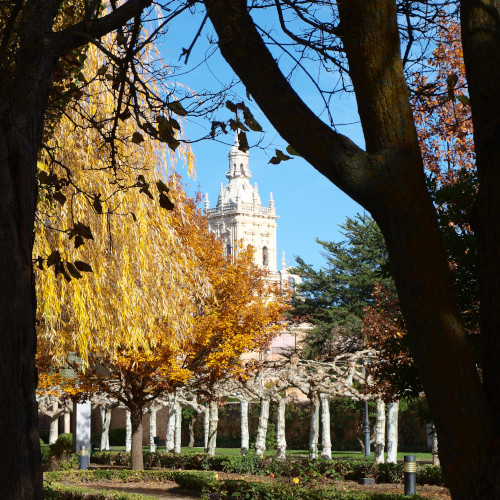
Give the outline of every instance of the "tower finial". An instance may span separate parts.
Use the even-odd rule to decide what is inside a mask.
[[[281,266],[281,270],[286,270],[286,263],[285,250],[283,250],[282,255]]]

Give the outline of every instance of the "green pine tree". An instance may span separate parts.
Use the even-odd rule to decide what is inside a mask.
[[[318,271],[299,257],[296,259],[298,266],[292,271],[304,280],[298,286],[293,302],[292,318],[297,321],[306,320],[313,324],[313,329],[308,332],[302,343],[303,355],[308,358],[322,358],[327,359],[339,353],[353,351],[363,347],[364,341],[362,334],[363,308],[374,301],[371,296],[375,283],[379,283],[395,292],[395,286],[389,270],[387,251],[383,237],[375,221],[368,215],[357,214],[355,218],[347,218],[346,222],[340,226],[345,239],[339,242],[328,242],[316,239],[323,248],[323,254],[327,261],[326,265]]]

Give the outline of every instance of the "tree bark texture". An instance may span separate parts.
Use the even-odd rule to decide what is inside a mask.
[[[399,405],[399,401],[395,402],[387,404],[387,462],[392,463],[397,463],[398,437],[398,423]]]
[[[193,448],[195,443],[195,439],[194,426],[197,419],[197,417],[190,419],[188,426],[189,436],[188,448]]]
[[[266,441],[268,422],[269,418],[270,400],[267,398],[261,398],[260,403],[261,404],[256,439],[255,447],[257,456],[263,457],[266,450]]]
[[[218,405],[217,401],[210,401],[209,406],[209,424],[208,437],[207,452],[209,456],[215,455],[216,444],[217,438],[218,416]]]
[[[385,405],[384,401],[381,399],[377,399],[376,404],[376,418],[375,431],[376,435],[375,440],[374,457],[376,463],[384,463],[385,433],[386,426]]]
[[[241,400],[240,404],[241,412],[241,454],[244,455],[246,454],[249,448],[249,435],[248,416],[249,402],[246,400]]]
[[[12,500],[40,500],[43,494],[37,407],[35,396],[37,377],[35,362],[36,346],[36,331],[35,327],[36,301],[32,268],[33,231],[37,188],[36,172],[38,151],[40,146],[52,72],[60,56],[74,48],[88,43],[89,38],[81,33],[99,38],[141,12],[152,0],[128,0],[127,4],[103,19],[90,23],[83,22],[73,31],[61,31],[51,36],[54,20],[61,2],[49,0],[33,0],[29,2],[15,2],[19,9],[12,40],[7,40],[7,49],[12,51],[10,60],[2,59],[0,77],[0,204],[0,333],[2,348],[0,352],[0,393],[3,399],[0,408],[0,439],[3,449],[0,459],[0,498]]]
[[[56,403],[55,402],[53,412],[56,414],[50,418],[49,437],[49,444],[53,444],[57,441],[58,435],[58,430],[59,414],[57,411],[58,404]]]
[[[149,432],[150,449],[151,453],[156,451],[156,446],[155,439],[157,431],[157,409],[151,405],[150,409]]]
[[[144,470],[142,445],[143,439],[143,428],[142,423],[143,411],[142,406],[137,405],[132,408],[129,414],[130,415],[131,429],[131,470]]]
[[[207,406],[204,412],[204,448],[205,452],[208,452],[209,430],[210,428],[210,420],[209,409]]]
[[[65,413],[64,416],[64,433],[71,433],[71,414],[69,413]]]
[[[286,457],[286,450],[287,446],[285,432],[285,427],[286,403],[286,399],[278,396],[277,401],[277,412],[276,435],[276,440],[277,442],[276,447],[277,453],[276,458],[283,461]]]
[[[111,421],[112,408],[108,408],[102,407],[100,408],[102,427],[101,442],[100,447],[101,451],[105,451],[109,450],[109,433]]]
[[[246,0],[205,0],[208,14],[218,35],[221,52],[280,135],[312,165],[370,212],[379,225],[385,238],[411,347],[440,438],[440,457],[447,482],[455,498],[498,498],[500,494],[500,458],[499,404],[500,368],[497,360],[500,353],[500,309],[497,305],[500,294],[500,213],[499,136],[500,113],[495,111],[500,104],[493,96],[500,95],[500,45],[499,36],[500,2],[496,0],[462,0],[462,19],[465,59],[469,81],[480,188],[477,206],[477,231],[481,249],[480,272],[482,327],[491,348],[485,350],[485,389],[481,384],[474,356],[467,340],[456,302],[435,211],[426,188],[423,166],[402,66],[395,2],[384,0],[354,0],[338,2],[341,36],[357,101],[366,144],[366,152],[321,121],[303,102],[280,71],[277,61],[265,46],[249,14]]]
[[[434,466],[439,466],[440,464],[438,443],[438,439],[436,430],[434,424],[432,424],[432,446],[431,448],[433,460],[432,461]]]
[[[181,446],[182,424],[182,409],[181,405],[177,401],[176,405],[175,424],[175,436],[174,453],[181,453]]]
[[[175,437],[176,415],[177,407],[176,402],[174,398],[169,398],[169,404],[168,409],[169,409],[167,425],[166,438],[166,453],[173,452],[175,448]]]
[[[309,457],[312,459],[316,459],[318,456],[319,426],[320,420],[320,402],[319,397],[317,393],[313,393],[310,397],[310,427],[309,450]]]
[[[126,409],[126,433],[125,446],[125,450],[126,452],[130,452],[132,447],[132,424],[130,410]]]
[[[322,447],[321,457],[328,460],[332,459],[331,431],[330,420],[330,400],[329,396],[324,394],[320,396],[321,402],[321,425]]]

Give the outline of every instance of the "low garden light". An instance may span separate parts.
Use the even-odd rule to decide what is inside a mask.
[[[404,455],[404,479],[405,495],[416,495],[416,461],[414,455]]]
[[[88,464],[88,451],[85,446],[81,446],[79,454],[79,469],[82,470],[87,470]]]

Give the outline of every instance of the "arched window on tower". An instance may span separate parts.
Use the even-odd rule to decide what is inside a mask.
[[[267,246],[264,246],[262,252],[262,256],[263,266],[268,266],[269,264],[269,259],[268,250]]]

